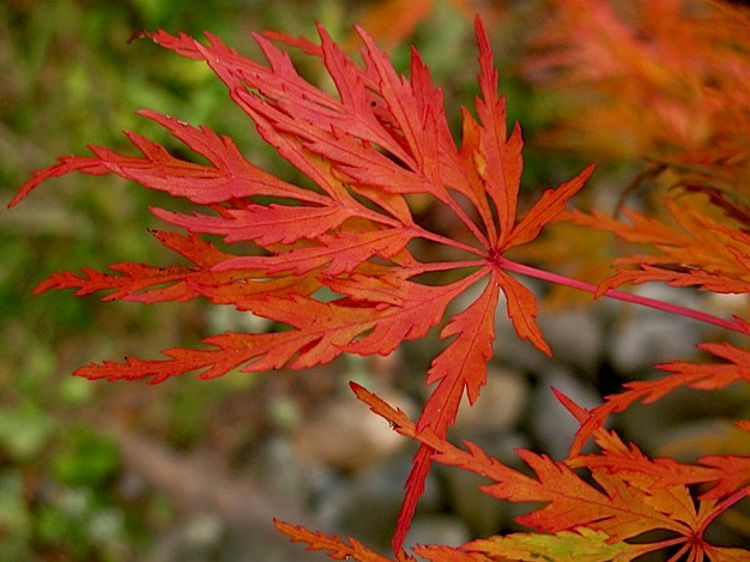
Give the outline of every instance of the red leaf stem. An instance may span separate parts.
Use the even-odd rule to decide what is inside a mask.
[[[746,335],[750,334],[750,324],[736,316],[730,321],[704,312],[674,304],[613,289],[608,289],[602,295],[619,300],[633,303],[669,312],[719,326]],[[595,294],[598,292],[598,286],[513,261],[501,256],[498,261],[502,268],[532,277],[559,284]]]

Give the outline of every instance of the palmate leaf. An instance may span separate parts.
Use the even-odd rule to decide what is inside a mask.
[[[86,365],[75,373],[93,379],[146,379],[156,383],[192,371],[202,378],[218,377],[234,369],[257,372],[286,367],[302,369],[332,361],[343,353],[388,354],[405,341],[424,337],[431,329],[443,325],[440,334],[447,344],[431,364],[426,383],[436,385],[419,420],[419,427],[443,437],[454,420],[463,392],[474,402],[485,380],[486,361],[492,356],[494,312],[502,293],[516,332],[546,354],[551,353],[535,321],[537,306],[532,293],[506,271],[519,271],[502,255],[509,247],[533,240],[546,223],[556,218],[593,170],[590,166],[573,179],[545,192],[524,217],[516,218],[522,162],[521,128],[516,124],[508,136],[504,101],[497,93],[497,78],[487,37],[477,19],[480,97],[476,101],[477,119],[463,109],[463,139],[459,148],[451,136],[439,89],[432,84],[427,67],[413,50],[410,79],[399,75],[366,32],[360,29],[363,65],[355,64],[320,27],[320,46],[275,35],[321,59],[339,95],[326,93],[299,76],[289,56],[262,35],[254,35],[270,66],[247,59],[207,33],[208,44],[160,31],[148,35],[157,43],[184,56],[206,62],[228,88],[231,97],[253,121],[260,136],[312,182],[310,188],[289,183],[247,161],[230,138],[153,111],[139,112],[162,126],[208,163],[197,163],[179,158],[140,134],[126,133],[141,156],[120,155],[104,147],[91,147],[93,157],[62,157],[57,164],[34,173],[9,205],[15,205],[44,180],[76,171],[96,175],[111,173],[204,207],[192,215],[154,208],[158,218],[189,231],[187,236],[157,231],[156,238],[192,263],[163,268],[137,264],[114,264],[109,272],[58,273],[40,285],[39,290],[72,288],[79,294],[108,291],[104,298],[144,302],[181,301],[201,297],[267,318],[287,328],[270,333],[226,333],[205,338],[206,349],[169,349],[162,359]],[[460,241],[419,224],[404,195],[422,193],[448,208],[467,235]],[[434,450],[426,443],[418,450],[392,544],[398,554],[422,491]],[[412,255],[409,243],[418,238],[464,254],[465,260],[424,262]],[[450,302],[479,283],[482,294],[464,310],[445,318]],[[457,270],[444,285],[427,285],[416,280],[424,273]],[[204,239],[202,235],[222,235],[226,248]]]
[[[679,468],[668,478],[663,465],[648,458],[636,448],[625,446],[615,433],[599,429],[596,435],[602,454],[589,454],[560,462],[524,449],[516,451],[534,473],[531,477],[490,456],[473,443],[465,441],[462,449],[412,422],[403,411],[394,408],[359,385],[351,383],[352,391],[374,412],[389,421],[395,431],[430,446],[435,461],[469,470],[489,479],[493,483],[480,487],[488,494],[515,502],[543,502],[543,506],[516,518],[518,522],[536,529],[536,533],[520,533],[470,542],[458,548],[427,546],[415,549],[417,553],[435,561],[541,560],[630,560],[647,553],[668,548],[677,549],[671,560],[747,560],[747,550],[720,547],[710,544],[704,536],[706,529],[717,516],[750,493],[750,486],[736,486],[732,494],[721,500],[694,497],[687,485],[695,482],[694,475],[707,472],[703,467],[692,468],[672,461],[669,468]],[[587,412],[558,393],[564,403],[579,420],[585,419]],[[650,540],[647,533],[656,529],[668,532],[673,538]],[[583,466],[589,469],[594,483],[578,474],[573,468]]]
[[[700,524],[702,530],[721,512],[743,497],[750,494],[750,471],[750,458],[730,455],[724,456],[706,456],[698,459],[700,464],[685,464],[666,458],[650,459],[633,444],[625,444],[616,432],[596,427],[592,431],[596,443],[602,450],[602,454],[577,454],[574,447],[568,463],[574,467],[586,467],[592,469],[604,469],[611,474],[618,474],[632,486],[649,493],[652,499],[665,505],[670,503],[669,497],[676,497],[669,491],[682,489],[683,496],[685,486],[696,484],[713,484],[708,490],[701,493],[696,500],[681,500],[688,508],[685,513],[691,513],[694,501],[699,501],[699,511],[705,514]],[[558,391],[553,389],[559,400],[584,427],[597,413],[598,408],[586,410]],[[675,367],[675,371],[681,368],[702,370],[697,364],[677,363],[667,365]],[[711,365],[704,365],[708,379],[702,381],[709,390],[715,383],[710,380]],[[746,421],[737,423],[741,428],[748,429]],[[684,382],[687,386],[696,381],[689,378]],[[726,365],[724,371],[733,369],[731,365]],[[682,517],[686,522],[691,517]]]

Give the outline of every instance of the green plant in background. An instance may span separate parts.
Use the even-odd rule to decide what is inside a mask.
[[[432,560],[565,558],[632,559],[663,548],[696,560],[741,560],[748,552],[714,545],[704,536],[712,521],[750,493],[747,457],[705,456],[696,465],[650,458],[601,427],[606,418],[639,400],[654,401],[682,386],[711,391],[745,379],[749,353],[729,343],[704,343],[700,347],[726,364],[665,363],[659,367],[673,374],[654,381],[633,383],[589,412],[562,394],[555,394],[582,425],[566,460],[558,462],[524,449],[517,453],[535,472],[536,478],[527,477],[471,445],[460,451],[445,440],[464,391],[473,404],[485,382],[486,361],[492,356],[495,310],[502,293],[516,334],[550,356],[552,352],[536,322],[538,307],[534,296],[510,272],[668,311],[748,335],[749,325],[737,316],[730,320],[617,290],[625,282],[666,281],[675,286],[695,285],[717,293],[745,293],[750,239],[736,224],[723,224],[694,208],[667,203],[677,227],[628,211],[629,225],[615,221],[596,211],[569,215],[581,224],[614,232],[627,241],[652,243],[658,250],[617,261],[619,272],[598,287],[508,259],[508,250],[536,239],[543,227],[562,213],[569,198],[581,189],[592,168],[542,195],[517,218],[522,144],[519,126],[506,133],[504,100],[496,96],[497,79],[487,37],[477,19],[479,61],[477,119],[463,110],[461,147],[455,146],[442,106],[442,92],[434,87],[417,51],[412,52],[410,80],[399,76],[370,37],[362,31],[364,66],[355,65],[320,26],[320,44],[275,33],[254,36],[270,65],[266,67],[238,55],[211,33],[206,46],[184,34],[150,33],[156,42],[189,58],[204,60],[228,87],[233,101],[253,119],[261,137],[314,184],[313,190],[286,181],[245,160],[231,139],[153,111],[141,111],[205,159],[203,164],[180,158],[141,134],[126,133],[143,156],[132,157],[93,145],[91,158],[62,157],[58,164],[36,172],[10,203],[15,205],[45,179],[78,171],[96,175],[111,173],[212,209],[213,214],[189,214],[154,207],[153,214],[190,232],[153,231],[162,245],[186,257],[193,265],[160,267],[118,262],[109,272],[55,273],[38,290],[74,288],[80,294],[109,290],[106,299],[153,303],[206,298],[287,326],[253,333],[230,331],[205,339],[208,349],[170,348],[162,359],[86,365],[75,373],[91,379],[164,381],[177,375],[197,371],[199,378],[215,378],[235,369],[252,372],[289,367],[300,370],[329,362],[344,353],[389,355],[402,341],[421,338],[442,323],[440,337],[449,341],[429,366],[427,384],[436,384],[416,424],[356,384],[357,396],[404,434],[420,442],[392,543],[396,560],[413,559],[401,549],[433,459],[476,472],[496,481],[484,491],[504,500],[544,502],[545,506],[517,519],[537,532],[507,534],[453,548],[427,545],[416,550]],[[339,94],[337,98],[306,82],[269,37],[322,58]],[[361,545],[278,522],[280,530],[338,558],[386,560]],[[405,196],[425,195],[450,210],[454,222],[424,223]],[[448,304],[476,283],[485,286],[474,302],[446,322],[441,321]],[[445,250],[421,259],[411,246],[418,239]],[[440,284],[418,282],[425,273],[460,271]],[[586,466],[599,486],[594,488],[571,469]],[[592,436],[602,452],[582,455],[582,445]],[[668,538],[642,536],[652,530],[668,531]],[[223,236],[224,246],[195,234]],[[712,484],[705,492],[690,491],[694,484]],[[231,245],[254,243],[249,252]]]
[[[153,522],[169,520],[163,513],[164,500],[158,493],[125,501],[116,483],[97,477],[87,481],[88,465],[100,466],[103,448],[113,452],[113,436],[96,428],[101,408],[129,420],[128,408],[111,408],[100,402],[108,391],[59,374],[68,372],[90,352],[110,352],[125,339],[133,349],[154,349],[176,336],[193,338],[191,330],[201,322],[202,310],[146,310],[125,306],[105,311],[96,299],[64,301],[21,298],[40,269],[58,269],[69,260],[107,263],[125,257],[150,262],[164,257],[156,247],[142,244],[141,235],[153,220],[146,208],[159,200],[151,194],[124,195],[125,183],[102,186],[100,182],[75,181],[52,198],[41,198],[35,210],[0,216],[0,311],[2,315],[0,372],[0,559],[24,561],[49,558],[126,560],[153,539]],[[249,28],[284,19],[302,33],[313,19],[343,17],[335,1],[290,10],[276,2],[194,4],[183,2],[85,2],[54,0],[44,3],[10,2],[0,4],[0,182],[0,190],[8,196],[26,174],[30,163],[41,165],[50,155],[93,141],[122,147],[121,130],[137,127],[133,107],[170,107],[191,120],[216,123],[263,157],[261,143],[252,137],[232,106],[216,102],[226,94],[208,69],[157,51],[145,41],[127,43],[134,31],[162,27],[197,33],[208,27],[227,37],[243,38]],[[234,382],[195,392],[191,384],[165,392],[161,404],[142,406],[138,423],[146,423],[167,442],[185,447],[202,439],[205,429],[189,412],[210,412],[245,384]],[[118,459],[117,478],[122,478],[122,463]]]

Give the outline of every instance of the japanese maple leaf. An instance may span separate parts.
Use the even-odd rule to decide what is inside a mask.
[[[695,390],[710,391],[724,388],[736,382],[750,382],[750,352],[725,342],[719,343],[702,343],[697,347],[726,362],[702,364],[682,361],[677,361],[656,365],[670,375],[643,381],[630,381],[624,384],[624,390],[605,397],[604,403],[592,409],[580,417],[581,425],[571,446],[571,456],[577,456],[586,441],[599,430],[611,414],[622,412],[636,402],[653,403],[676,389],[687,387]],[[732,490],[732,485],[750,482],[750,458],[729,456],[725,457],[703,457],[700,462],[713,468],[690,472],[688,476],[682,475],[685,483],[708,482],[716,481],[717,485],[702,497],[717,498]],[[681,471],[664,459],[661,478],[675,477]]]
[[[389,421],[396,432],[431,446],[436,461],[469,470],[489,479],[491,483],[480,488],[489,495],[515,502],[542,502],[543,506],[516,518],[518,522],[536,529],[536,533],[517,533],[470,542],[458,548],[439,547],[432,545],[415,549],[417,553],[435,561],[462,560],[551,560],[628,561],[649,552],[670,548],[679,549],[671,559],[709,560],[743,560],[748,556],[745,550],[711,545],[704,536],[706,528],[723,512],[750,493],[750,486],[736,481],[733,491],[718,501],[716,497],[694,497],[686,484],[710,480],[704,467],[692,467],[671,461],[667,465],[650,459],[635,447],[625,445],[615,433],[601,429],[596,430],[596,442],[603,451],[558,461],[525,449],[515,451],[533,471],[533,475],[523,473],[490,456],[475,444],[465,441],[464,449],[455,446],[429,429],[421,429],[400,410],[394,408],[356,383],[350,383],[354,392],[371,410]],[[558,392],[563,403],[580,422],[585,420],[588,413]],[[656,529],[668,532],[673,538],[649,540],[645,534]],[[594,483],[580,476],[573,468],[588,467]]]
[[[125,133],[141,154],[135,157],[92,145],[90,157],[65,156],[51,167],[35,172],[9,205],[15,205],[44,180],[76,171],[98,175],[111,173],[204,207],[193,214],[153,208],[159,219],[185,229],[188,234],[154,231],[156,239],[191,262],[187,265],[160,267],[128,263],[113,264],[110,272],[56,273],[36,290],[72,288],[79,294],[108,291],[103,299],[121,299],[146,303],[204,298],[267,318],[287,328],[266,333],[229,332],[205,338],[206,349],[166,349],[164,359],[89,364],[75,373],[91,379],[149,379],[153,384],[192,371],[205,380],[231,371],[260,372],[284,367],[303,369],[331,361],[344,353],[388,355],[406,340],[420,339],[437,326],[446,344],[429,366],[426,384],[434,386],[416,426],[440,439],[454,421],[463,392],[473,404],[485,381],[486,361],[491,357],[496,309],[502,295],[517,335],[547,354],[551,352],[536,323],[537,305],[532,293],[508,272],[527,274],[593,292],[597,287],[507,260],[505,250],[534,240],[546,223],[556,219],[593,170],[590,165],[573,179],[543,193],[522,217],[517,216],[523,145],[518,124],[507,130],[504,98],[497,96],[497,76],[486,33],[476,20],[479,70],[475,117],[464,108],[460,147],[452,138],[441,98],[416,50],[412,51],[410,79],[398,74],[367,33],[360,28],[362,66],[347,56],[320,27],[320,44],[276,34],[272,37],[321,59],[338,95],[323,91],[300,76],[288,55],[262,34],[253,36],[269,61],[267,66],[242,56],[209,33],[207,45],[185,35],[171,35],[163,31],[147,34],[157,43],[184,56],[206,62],[228,88],[232,100],[252,119],[260,136],[310,181],[304,186],[288,182],[248,161],[232,141],[204,126],[196,127],[155,111],[141,111],[204,159],[200,163],[179,158],[139,133]],[[423,442],[417,452],[392,544],[400,551],[434,454],[433,445]],[[409,206],[411,194],[422,194],[453,214],[455,224],[444,230],[422,225]],[[415,239],[446,248],[453,261],[422,261],[412,252]],[[462,311],[447,315],[451,302],[474,287],[479,296]],[[445,284],[424,284],[421,274],[447,272]],[[714,319],[717,324],[746,333],[747,324]],[[607,289],[604,294],[643,303],[648,300]],[[536,461],[545,476],[558,470],[542,457]],[[203,235],[220,235],[225,243],[221,247]],[[608,498],[591,491],[604,506]]]

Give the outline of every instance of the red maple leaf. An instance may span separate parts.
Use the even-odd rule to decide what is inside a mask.
[[[13,206],[44,180],[76,171],[92,174],[112,173],[205,207],[201,213],[187,214],[154,208],[158,218],[189,231],[187,236],[157,231],[155,237],[193,263],[164,268],[124,263],[111,266],[112,272],[57,273],[36,290],[72,288],[79,294],[108,290],[107,298],[148,303],[204,297],[217,304],[228,304],[287,326],[286,330],[263,333],[230,332],[205,338],[208,349],[168,349],[164,359],[89,364],[75,373],[91,379],[148,379],[154,383],[192,371],[205,380],[235,369],[252,373],[285,367],[302,369],[331,361],[344,353],[388,355],[404,341],[421,338],[437,325],[446,344],[428,368],[427,384],[436,384],[418,421],[418,428],[442,439],[454,420],[464,391],[473,403],[485,381],[486,362],[492,354],[495,312],[502,292],[516,334],[547,354],[551,352],[536,323],[537,305],[531,292],[507,272],[520,272],[594,292],[595,287],[513,262],[502,256],[508,248],[535,240],[545,224],[555,219],[593,170],[592,165],[557,188],[547,190],[522,218],[517,217],[522,141],[518,124],[508,135],[504,99],[497,95],[497,74],[486,34],[477,19],[479,93],[475,106],[478,119],[463,109],[463,141],[457,146],[449,130],[440,89],[434,86],[417,52],[412,50],[411,78],[400,76],[365,31],[361,30],[363,67],[354,62],[319,27],[320,45],[274,35],[321,59],[336,88],[337,97],[318,88],[299,76],[289,56],[263,35],[254,35],[270,66],[243,57],[209,33],[207,45],[183,34],[173,36],[163,31],[147,34],[157,43],[184,56],[206,62],[225,83],[234,102],[253,120],[260,136],[312,183],[308,188],[281,179],[246,160],[230,138],[153,111],[141,111],[208,162],[196,163],[175,157],[163,147],[136,133],[126,133],[142,156],[125,156],[102,147],[91,147],[92,157],[63,156],[56,165],[36,172],[9,204]],[[392,546],[399,552],[422,491],[434,450],[424,442],[416,454]],[[461,240],[421,224],[409,208],[408,194],[424,194],[450,211],[467,236]],[[419,261],[409,245],[417,238],[465,255],[452,261]],[[481,284],[480,295],[467,308],[446,319],[446,311],[454,298]],[[427,285],[418,280],[422,273],[455,272],[443,285]],[[229,249],[222,248],[199,235],[220,235]],[[744,332],[747,325],[722,321],[721,325]],[[334,293],[334,299],[320,297],[322,288]],[[242,243],[243,253],[232,253],[234,243]],[[627,298],[612,289],[604,294]]]
[[[96,174],[111,173],[211,208],[213,213],[187,215],[155,208],[155,215],[192,233],[189,237],[159,232],[156,238],[192,261],[194,265],[162,268],[133,264],[113,264],[113,272],[56,273],[38,289],[75,288],[78,295],[108,289],[106,298],[151,302],[205,297],[287,325],[287,331],[257,334],[227,333],[207,338],[208,350],[169,349],[164,352],[168,359],[87,365],[76,371],[76,375],[113,380],[147,378],[155,382],[196,370],[200,379],[220,376],[230,370],[261,371],[287,366],[300,369],[331,361],[342,353],[389,354],[403,341],[420,338],[442,322],[449,303],[476,283],[485,283],[482,293],[471,305],[448,320],[439,335],[450,341],[430,365],[426,384],[438,384],[424,406],[419,425],[443,436],[454,420],[464,390],[473,403],[485,381],[485,364],[492,354],[495,309],[502,291],[517,334],[545,353],[551,353],[535,321],[537,307],[532,293],[505,271],[504,250],[536,238],[544,224],[556,218],[592,171],[590,166],[572,180],[545,192],[521,219],[516,218],[522,159],[521,131],[517,124],[508,136],[504,101],[497,93],[497,79],[487,38],[477,19],[480,97],[475,102],[479,121],[464,110],[463,143],[457,147],[449,131],[440,90],[432,84],[427,69],[413,50],[410,80],[398,75],[382,52],[362,29],[364,68],[353,63],[320,27],[321,46],[306,49],[321,57],[336,86],[338,97],[325,93],[299,76],[289,57],[261,35],[254,36],[270,63],[270,68],[243,57],[209,34],[207,46],[185,35],[173,36],[161,31],[149,35],[154,41],[183,55],[205,61],[226,84],[233,100],[251,117],[264,140],[315,183],[312,189],[288,183],[246,161],[232,141],[204,127],[196,128],[154,111],[141,111],[209,162],[205,165],[178,159],[159,145],[135,133],[126,133],[143,156],[124,156],[102,147],[91,147],[93,158],[63,157],[57,165],[35,173],[13,200],[14,205],[45,179],[75,171]],[[425,193],[450,209],[474,239],[469,244],[420,226],[412,215],[405,194]],[[423,487],[433,451],[424,444],[416,455],[394,541],[399,550]],[[447,262],[420,262],[410,253],[409,242],[418,238],[461,250],[469,259]],[[425,272],[469,269],[459,281],[430,287],[411,279]],[[228,254],[198,234],[222,235],[226,243],[252,242],[260,249],[252,255]],[[339,297],[324,303],[315,292],[326,286]],[[459,199],[469,200],[472,210],[465,210]]]

